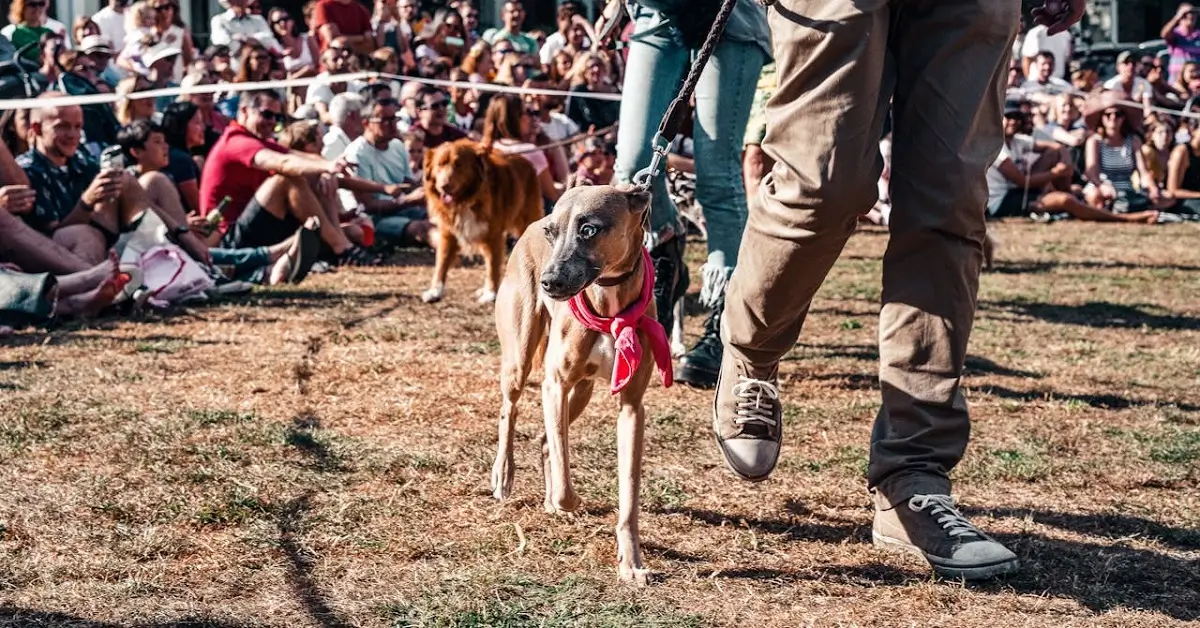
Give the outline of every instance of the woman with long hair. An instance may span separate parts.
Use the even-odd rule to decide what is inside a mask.
[[[596,53],[589,52],[581,55],[576,59],[568,79],[570,86],[569,91],[582,94],[613,93],[618,92],[610,81],[610,69],[606,58]],[[620,106],[619,102],[582,97],[569,97],[567,104],[567,115],[583,129],[593,128],[598,129],[608,127],[615,123],[620,115]]]
[[[134,75],[121,80],[118,84],[116,90],[117,95],[123,98],[116,103],[116,115],[119,122],[125,127],[138,119],[151,119],[155,112],[155,98],[144,98],[134,99],[127,97],[131,94],[149,90],[153,87],[148,79],[139,75]]]
[[[1088,138],[1085,148],[1085,177],[1087,184],[1083,192],[1089,206],[1119,214],[1126,214],[1126,218],[1144,216],[1149,222],[1154,219],[1154,210],[1168,207],[1173,203],[1162,195],[1154,176],[1150,172],[1142,150],[1143,143],[1139,134],[1142,122],[1140,109],[1122,104],[1122,96],[1120,92],[1106,91],[1093,100],[1085,117],[1086,126],[1094,133]],[[1140,186],[1140,191],[1135,184],[1135,174]]]
[[[183,78],[183,68],[189,66],[196,56],[195,49],[191,34],[182,19],[178,0],[153,0],[151,5],[155,18],[153,29],[160,45],[180,49],[181,55],[176,58],[175,66],[171,76],[173,82],[177,83]]]
[[[205,135],[204,146],[206,150],[212,147],[231,120],[216,109],[216,95],[212,92],[199,92],[186,89],[198,86],[217,84],[217,79],[211,74],[204,75],[196,74],[186,76],[180,85],[186,90],[178,97],[180,102],[189,102],[196,106],[201,119],[205,127]],[[201,158],[196,157],[198,168],[203,166]]]
[[[289,12],[283,8],[277,7],[270,10],[268,20],[274,34],[282,49],[282,61],[284,70],[288,73],[288,78],[300,78],[314,76],[318,73],[319,51],[314,38],[308,33],[297,34],[294,21]]]
[[[241,48],[238,72],[234,80],[234,83],[259,82],[268,80],[272,69],[272,56],[266,48],[256,42],[252,44],[246,41]]]
[[[443,8],[436,12],[433,19],[421,32],[421,37],[414,41],[416,45],[415,56],[419,64],[422,60],[435,61],[439,58],[444,57],[451,59],[455,65],[460,64],[463,59],[463,49],[465,45],[466,35],[461,16],[458,12]]]
[[[483,127],[481,144],[505,154],[518,154],[530,162],[536,170],[540,189],[543,197],[550,202],[556,202],[565,190],[555,182],[549,167],[549,162],[544,152],[531,142],[537,135],[537,130],[534,112],[526,109],[524,102],[520,95],[509,93],[497,93],[491,99],[486,112]]]
[[[0,29],[0,36],[6,37],[18,50],[25,46],[30,46],[21,56],[26,59],[37,63],[41,52],[38,46],[43,42],[43,36],[52,32],[67,42],[70,49],[70,34],[64,24],[48,16],[49,0],[13,0],[9,7],[9,24]]]
[[[185,211],[190,214],[199,212],[199,185],[200,167],[193,159],[193,153],[203,149],[205,142],[205,126],[197,107],[189,102],[174,102],[167,106],[162,113],[162,120],[160,125],[169,148],[169,159],[167,167],[162,170],[173,182],[179,192]]]
[[[575,61],[575,55],[565,50],[561,50],[553,55],[550,62],[545,69],[549,82],[553,84],[556,88],[564,91],[570,88],[570,81],[569,77]]]

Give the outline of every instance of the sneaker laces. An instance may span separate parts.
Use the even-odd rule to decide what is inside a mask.
[[[970,523],[962,513],[957,510],[954,498],[948,495],[940,494],[915,494],[910,499],[908,503],[910,509],[916,512],[923,512],[928,508],[931,516],[936,518],[937,523],[952,537],[959,537],[969,535],[984,538],[983,533]]]
[[[737,425],[743,426],[749,423],[758,423],[773,427],[777,426],[777,422],[774,417],[774,410],[779,398],[778,386],[768,381],[739,376],[739,381],[732,389],[733,394],[740,399],[737,403],[737,416],[733,419]]]

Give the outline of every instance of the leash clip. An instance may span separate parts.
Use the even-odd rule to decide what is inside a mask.
[[[648,191],[652,186],[653,179],[662,173],[669,150],[669,144],[660,131],[656,133],[651,142],[652,155],[650,163],[647,167],[637,172],[633,178],[633,184]]]

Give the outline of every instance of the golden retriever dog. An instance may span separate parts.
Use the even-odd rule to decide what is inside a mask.
[[[424,183],[430,220],[438,226],[435,267],[430,287],[421,297],[427,303],[437,302],[445,296],[445,282],[450,265],[457,259],[460,248],[479,252],[484,258],[486,270],[484,285],[476,294],[480,303],[489,303],[495,300],[505,262],[507,236],[519,238],[529,225],[542,218],[545,212],[535,169],[529,161],[518,155],[506,155],[466,139],[440,145],[426,153],[424,165]]]

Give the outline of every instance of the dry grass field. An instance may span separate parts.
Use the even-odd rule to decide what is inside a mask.
[[[449,297],[437,306],[420,303],[432,255],[408,255],[389,268],[322,275],[294,289],[265,290],[243,299],[147,317],[24,331],[0,344],[0,626],[158,627],[539,626],[733,626],[1162,627],[1200,621],[1200,227],[1003,224],[999,268],[984,277],[966,381],[974,419],[973,441],[954,478],[965,511],[1019,554],[1027,568],[1012,579],[975,587],[933,580],[920,562],[871,547],[869,502],[863,480],[869,431],[878,403],[875,342],[883,232],[857,234],[815,302],[807,330],[782,368],[787,441],[777,474],[761,485],[739,483],[722,467],[709,433],[709,394],[681,388],[651,390],[641,532],[657,583],[640,591],[618,584],[615,571],[615,406],[600,393],[572,432],[574,474],[585,508],[569,518],[544,514],[534,440],[542,420],[535,388],[522,401],[514,499],[495,503],[487,487],[496,434],[498,348],[491,313],[471,299],[482,269],[452,272]]]

